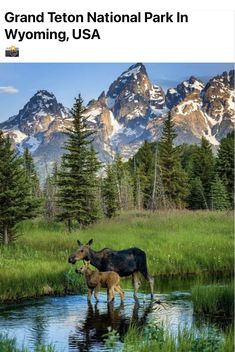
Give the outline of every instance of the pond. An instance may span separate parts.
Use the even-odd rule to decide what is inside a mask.
[[[60,297],[46,297],[35,300],[30,300],[17,305],[13,305],[0,309],[0,331],[8,333],[9,337],[16,337],[19,346],[25,345],[32,351],[35,344],[47,344],[51,343],[56,347],[56,351],[66,352],[91,351],[106,351],[110,350],[104,345],[104,334],[107,333],[108,327],[111,327],[117,331],[122,339],[131,323],[141,326],[150,321],[162,327],[172,334],[177,334],[179,328],[191,329],[196,326],[207,328],[210,323],[202,321],[197,321],[193,313],[193,305],[190,299],[190,293],[187,291],[173,291],[156,295],[156,299],[151,303],[149,296],[143,293],[139,293],[139,303],[137,304],[133,298],[133,292],[130,290],[125,290],[125,299],[123,304],[117,295],[113,304],[107,304],[106,293],[101,291],[99,303],[95,303],[94,298],[90,304],[88,304],[86,295],[76,295]]]

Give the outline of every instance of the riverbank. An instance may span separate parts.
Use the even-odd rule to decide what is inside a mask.
[[[109,221],[103,220],[89,228],[68,234],[62,224],[52,223],[47,223],[40,219],[32,221],[26,221],[19,225],[19,229],[22,234],[14,244],[8,247],[0,247],[0,301],[2,302],[46,295],[58,295],[66,293],[80,292],[84,291],[84,283],[81,277],[74,273],[75,267],[68,264],[67,260],[69,255],[78,248],[76,244],[77,239],[85,243],[91,238],[95,239],[92,247],[96,250],[106,247],[121,249],[135,246],[143,249],[147,253],[149,271],[152,275],[168,277],[176,276],[181,277],[189,275],[199,275],[206,273],[212,276],[222,273],[227,276],[233,276],[233,214],[228,212],[186,211],[152,212],[131,212],[123,214]]]

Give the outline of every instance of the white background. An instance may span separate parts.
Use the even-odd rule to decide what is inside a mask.
[[[42,0],[35,2],[23,0],[17,1],[1,1],[0,10],[0,62],[139,62],[234,62],[234,6],[231,0],[215,1],[197,0],[193,1],[187,0],[144,1],[118,0],[114,1],[106,0],[62,1]],[[189,23],[136,23],[125,24],[106,23],[102,24],[86,23],[81,24],[77,23],[66,24],[60,23],[55,24],[47,23],[5,23],[4,16],[9,10],[17,14],[37,14],[41,12],[54,11],[58,13],[85,13],[89,11],[103,13],[112,11],[116,13],[133,13],[149,11],[154,13],[177,12],[186,13],[189,17]],[[56,40],[26,40],[19,42],[5,39],[4,28],[15,28],[28,31],[49,29],[54,30],[66,30],[69,34],[72,28],[82,28],[98,28],[101,36],[101,40],[72,40],[65,42],[60,42]],[[5,48],[15,44],[20,50],[20,58],[5,58]]]

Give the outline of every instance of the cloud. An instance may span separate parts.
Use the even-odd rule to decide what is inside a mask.
[[[0,87],[0,93],[14,94],[19,92],[20,91],[16,88],[12,86],[5,86]]]

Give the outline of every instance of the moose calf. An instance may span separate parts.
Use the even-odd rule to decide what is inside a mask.
[[[111,271],[104,272],[94,271],[89,268],[90,262],[91,261],[87,261],[81,268],[74,270],[78,273],[82,273],[84,275],[88,289],[88,300],[90,300],[93,292],[94,290],[94,296],[97,301],[98,301],[98,294],[101,288],[107,288],[108,302],[110,302],[114,300],[114,291],[117,291],[120,296],[122,302],[124,298],[124,293],[119,284],[120,280],[120,276],[115,272]]]

